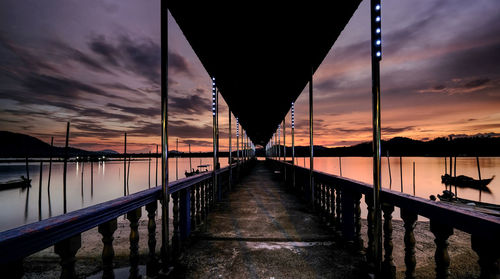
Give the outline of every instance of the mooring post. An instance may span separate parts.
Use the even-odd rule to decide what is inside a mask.
[[[51,146],[50,153],[49,164],[48,181],[48,186],[47,188],[49,192],[50,190],[51,175],[52,163],[53,146],[53,143],[54,137],[51,137]]]
[[[155,187],[158,186],[158,162],[159,154],[158,143],[156,146],[156,165],[155,180]]]
[[[161,31],[161,124],[162,128],[161,133],[162,155],[161,177],[162,193],[162,245],[161,249],[162,261],[162,274],[168,274],[169,270],[169,265],[168,258],[170,254],[169,241],[169,226],[168,222],[169,218],[169,206],[168,183],[168,132],[167,128],[168,124],[168,12],[166,4],[162,0],[160,3]]]
[[[66,185],[67,177],[67,168],[68,152],[69,140],[70,122],[67,122],[66,136],[65,145],[64,165],[63,176],[63,201],[64,213],[67,213],[67,183]]]
[[[179,140],[177,137],[176,142],[176,153],[177,153],[175,157],[176,161],[176,180],[178,180],[178,163],[179,151],[178,146]]]
[[[309,83],[309,125],[310,147],[310,161],[309,180],[311,195],[311,203],[314,211],[314,202],[315,198],[314,185],[314,179],[313,175],[314,167],[314,158],[313,131],[313,70],[311,67],[311,73]]]
[[[381,214],[381,203],[380,199],[381,179],[381,146],[380,99],[380,61],[382,57],[381,38],[381,7],[380,0],[371,0],[371,53],[372,75],[372,116],[373,138],[373,187],[374,225],[374,241],[373,246],[374,272],[378,278],[381,270],[382,254],[382,237]]]
[[[124,151],[123,155],[124,161],[124,196],[128,195],[127,194],[126,187],[127,189],[127,164],[126,166],[127,160],[126,152],[127,140],[127,133],[124,133]]]

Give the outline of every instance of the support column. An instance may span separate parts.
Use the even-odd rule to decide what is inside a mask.
[[[229,121],[228,119],[229,125],[229,129],[228,127],[229,133],[229,152],[228,156],[229,172],[229,179],[228,183],[229,191],[231,191],[232,183],[232,166],[231,168],[232,162],[232,140],[231,122],[231,110],[229,109],[228,115],[229,117]]]
[[[162,177],[161,181],[162,187],[162,246],[161,250],[162,252],[162,272],[167,275],[169,268],[168,259],[170,252],[168,236],[169,236],[169,227],[168,223],[169,209],[168,180],[168,133],[167,129],[168,121],[168,46],[168,11],[166,5],[161,5],[160,11],[161,17],[161,112],[162,118],[161,122],[162,128],[161,136],[162,154]]]
[[[380,199],[381,179],[381,134],[380,111],[380,75],[381,45],[381,9],[380,0],[371,0],[371,45],[372,79],[372,116],[373,138],[373,173],[374,225],[374,230],[373,255],[375,271],[376,275],[380,274],[382,258],[382,237],[381,214],[381,203]]]
[[[311,68],[311,74],[309,84],[309,125],[310,147],[310,163],[309,182],[311,194],[311,200],[314,210],[314,201],[315,197],[314,186],[314,179],[313,175],[314,167],[314,153],[313,151],[314,147],[313,142],[313,71]]]
[[[239,120],[236,116],[236,137],[237,143],[236,141],[237,145],[236,143],[237,149],[237,164],[241,163],[240,162],[240,156],[239,139]]]
[[[292,145],[292,185],[292,189],[295,189],[295,154],[294,135],[294,102],[292,102],[291,105],[291,127]]]
[[[216,172],[217,168],[217,115],[216,117],[217,111],[217,96],[215,78],[216,77],[212,77],[212,103],[213,125],[213,187],[214,191],[213,192],[213,198],[215,201],[216,197],[217,181],[217,176]]]

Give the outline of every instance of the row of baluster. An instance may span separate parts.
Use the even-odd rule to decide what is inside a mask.
[[[367,208],[367,236],[368,242],[365,248],[361,232],[361,205],[362,193],[343,191],[339,187],[319,181],[314,181],[314,195],[308,188],[308,175],[295,173],[294,169],[283,169],[286,185],[303,196],[308,196],[315,200],[312,205],[323,221],[334,229],[335,234],[351,245],[356,251],[365,254],[370,267],[375,269],[373,256],[374,238],[374,222],[373,197],[365,194],[365,201]],[[471,239],[472,248],[479,256],[479,265],[481,269],[481,278],[499,278],[500,240],[486,239],[472,234]],[[430,218],[430,230],[434,234],[436,249],[434,254],[436,278],[449,278],[450,258],[448,252],[448,239],[453,233],[453,227],[443,224],[440,220]],[[394,205],[387,203],[382,203],[383,221],[383,260],[381,264],[382,278],[396,278],[396,268],[393,257],[393,233],[392,214],[394,210]],[[416,278],[416,261],[415,248],[416,244],[414,230],[419,216],[408,208],[400,208],[404,229],[405,261],[405,278]]]

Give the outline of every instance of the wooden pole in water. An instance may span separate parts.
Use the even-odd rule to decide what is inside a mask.
[[[446,156],[444,157],[445,161],[445,174],[447,174],[447,157]]]
[[[476,160],[477,164],[478,174],[479,180],[483,180],[481,178],[480,165],[478,156],[476,156]]]
[[[151,184],[151,172],[150,174],[151,170],[151,151],[149,151],[148,164],[148,188],[150,188]]]
[[[63,201],[64,213],[67,213],[67,183],[66,185],[67,178],[67,166],[68,154],[69,140],[70,122],[67,122],[66,136],[65,145],[64,165],[63,176]]]
[[[401,192],[403,192],[403,179],[402,164],[402,156],[400,156],[400,173],[401,185],[400,183],[401,187]]]
[[[177,153],[175,158],[176,162],[176,180],[178,180],[178,159],[179,155],[178,142],[178,137],[176,140],[176,151]]]
[[[339,173],[341,177],[342,175],[342,158],[343,157],[339,156]]]
[[[89,162],[91,163],[91,197],[93,197],[93,161]]]
[[[53,145],[53,141],[54,137],[51,137],[51,146],[50,153],[49,164],[48,181],[48,191],[50,191],[51,172],[52,164],[52,159]]]
[[[456,177],[456,164],[457,158],[455,155],[454,160],[454,177]]]
[[[189,143],[189,164],[190,168],[189,172],[193,171],[192,166],[191,150],[191,146]]]
[[[389,151],[387,151],[387,160],[388,168],[390,183],[390,189],[392,189],[392,176],[391,171],[390,160]]]
[[[38,201],[39,207],[39,212],[41,212],[41,208],[42,190],[42,182],[43,166],[43,161],[40,161],[40,166],[39,183],[39,197]],[[39,219],[41,219],[40,217]],[[39,214],[40,216],[40,213]]]
[[[155,188],[158,184],[158,145],[156,145],[156,169],[155,184]]]
[[[127,168],[126,170],[127,164],[126,166],[127,160],[126,152],[127,142],[127,133],[124,133],[124,151],[123,155],[124,165],[124,196],[128,195],[127,194],[126,190],[127,186]]]
[[[30,179],[29,172],[29,166],[28,157],[26,157],[25,163],[26,167],[26,172],[28,181]]]
[[[415,197],[415,162],[413,162],[413,194]]]
[[[127,195],[131,194],[129,192],[129,179],[130,169],[131,161],[131,157],[129,157],[128,162],[127,178]]]

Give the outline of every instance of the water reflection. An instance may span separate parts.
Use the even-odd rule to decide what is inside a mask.
[[[0,182],[26,175],[30,171],[33,186],[24,190],[14,189],[0,192],[0,231],[61,214],[71,211],[113,199],[124,195],[124,184],[127,193],[131,194],[158,185],[159,167],[156,163],[156,158],[147,158],[143,160],[131,160],[125,166],[130,170],[125,183],[123,174],[124,168],[123,161],[93,162],[95,163],[69,162],[68,167],[66,191],[64,191],[63,174],[64,162],[53,162],[51,167],[31,163],[26,170],[24,162],[4,164],[0,164]],[[444,158],[412,157],[389,157],[382,161],[382,186],[413,195],[413,162],[415,162],[415,195],[428,199],[430,195],[435,195],[451,187],[440,183],[444,165],[449,166],[449,160]],[[334,158],[315,158],[315,169],[372,184],[372,159],[367,157],[336,157]],[[494,179],[489,186],[490,191],[479,191],[475,189],[457,187],[452,189],[459,197],[491,203],[499,203],[500,180]],[[476,158],[456,158],[457,173],[473,177],[477,176]],[[480,158],[481,174],[485,178],[495,175],[500,163],[500,158]],[[190,170],[189,158],[178,158],[178,178],[183,178],[186,171]],[[195,158],[191,168],[196,168],[197,165],[212,164],[212,158]],[[175,180],[175,158],[170,158],[169,163],[169,181]],[[309,158],[297,158],[295,163],[309,168]],[[227,166],[227,158],[220,158],[222,167]],[[48,184],[49,172],[51,172],[50,188]],[[47,185],[47,191],[43,190],[43,185]],[[94,171],[94,164],[98,165]]]

